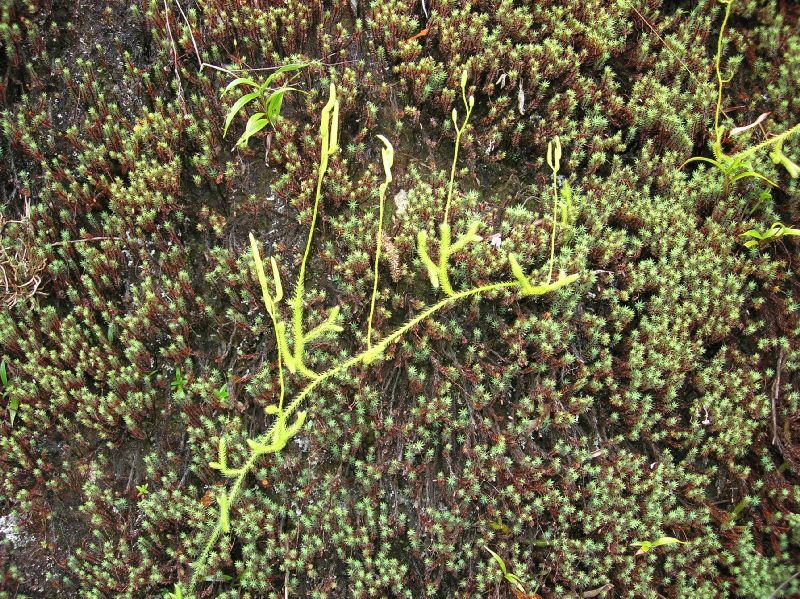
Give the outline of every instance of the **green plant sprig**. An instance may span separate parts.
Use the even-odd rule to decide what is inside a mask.
[[[505,580],[511,587],[515,597],[528,597],[532,596],[527,590],[520,577],[513,572],[509,571],[503,559],[495,552],[486,546],[483,546],[485,550],[490,553],[493,559],[497,564]],[[534,594],[538,585],[533,592]]]
[[[417,237],[417,249],[420,257],[426,269],[432,286],[436,289],[440,287],[446,295],[451,296],[455,294],[449,279],[449,259],[468,244],[483,239],[476,233],[481,223],[473,221],[469,226],[467,232],[452,243],[452,233],[449,221],[449,214],[452,200],[458,156],[462,134],[466,128],[474,106],[474,96],[466,97],[467,71],[462,72],[460,83],[461,94],[466,113],[461,126],[458,125],[458,111],[454,107],[452,113],[452,122],[456,132],[456,138],[448,188],[448,192],[443,219],[439,225],[439,259],[438,264],[431,259],[427,249],[428,236],[424,230],[419,231]]]
[[[250,234],[251,252],[265,307],[271,318],[277,343],[280,392],[278,403],[265,407],[265,413],[276,418],[266,433],[246,441],[251,454],[239,468],[230,467],[227,460],[227,443],[223,434],[219,439],[217,460],[208,465],[233,481],[227,491],[222,491],[217,495],[218,517],[201,552],[192,565],[193,572],[186,591],[178,584],[170,598],[192,596],[213,549],[221,536],[230,532],[231,510],[236,504],[247,476],[262,456],[280,452],[301,429],[306,420],[307,412],[300,407],[322,383],[356,367],[368,367],[383,356],[389,347],[398,341],[409,331],[438,312],[460,301],[505,290],[517,290],[521,296],[544,295],[577,281],[579,274],[561,275],[557,281],[534,284],[525,276],[515,257],[509,255],[508,260],[514,275],[514,280],[485,284],[455,292],[447,281],[447,296],[426,308],[374,344],[370,340],[372,333],[371,326],[377,287],[381,226],[379,221],[373,290],[368,328],[368,347],[348,358],[342,360],[319,375],[302,367],[303,344],[328,330],[342,330],[334,323],[339,307],[332,308],[328,321],[304,334],[302,302],[305,269],[311,246],[324,175],[327,169],[328,158],[338,147],[338,106],[335,89],[331,83],[329,100],[322,111],[322,124],[320,128],[322,151],[313,216],[294,298],[290,301],[294,330],[294,355],[289,358],[285,324],[280,319],[278,304],[284,295],[276,259],[270,258],[275,293],[271,293],[256,239]],[[443,272],[445,282],[447,258],[475,239],[478,223],[471,224],[469,232],[451,245],[446,221],[443,225],[443,243],[440,247],[441,260],[436,273]],[[284,405],[285,387],[283,364],[292,372],[296,371],[310,379],[288,405]],[[393,152],[391,144],[384,137],[379,137],[384,144],[382,156],[386,178],[379,191],[381,208],[391,179]],[[288,425],[289,419],[296,414],[294,421]],[[462,77],[462,92],[466,84]]]
[[[784,141],[800,131],[800,122],[787,130],[758,144],[731,155],[725,153],[722,145],[725,129],[720,123],[724,89],[726,85],[732,81],[733,75],[723,76],[721,66],[725,30],[729,20],[734,0],[718,0],[726,7],[717,42],[717,48],[714,63],[717,85],[717,98],[714,119],[714,139],[712,146],[713,159],[705,157],[691,157],[678,168],[682,169],[692,162],[703,162],[715,166],[724,176],[726,194],[730,189],[731,185],[745,178],[755,178],[761,180],[774,187],[779,187],[776,183],[756,170],[748,159],[764,148],[771,147],[770,157],[773,163],[782,165],[793,179],[800,177],[800,167],[786,156],[782,150]]]
[[[242,466],[236,469],[229,468],[224,457],[223,440],[221,438],[218,461],[209,464],[212,468],[220,470],[226,477],[236,478],[229,492],[218,495],[219,521],[211,533],[202,553],[193,565],[194,571],[189,587],[189,592],[193,591],[210,553],[220,536],[228,531],[229,513],[238,498],[244,479],[253,469],[261,456],[281,451],[292,437],[297,434],[305,421],[308,412],[298,410],[303,403],[322,383],[359,365],[368,366],[381,357],[390,346],[398,341],[403,335],[428,318],[447,307],[470,297],[485,295],[505,289],[519,288],[524,295],[544,295],[578,280],[579,274],[572,274],[553,283],[531,286],[527,292],[519,280],[494,283],[476,287],[453,294],[426,308],[379,342],[322,373],[309,382],[285,408],[270,406],[265,410],[267,414],[276,416],[276,420],[268,431],[256,439],[248,439],[247,443],[251,451],[249,458]],[[286,422],[297,411],[297,418],[289,428]]]

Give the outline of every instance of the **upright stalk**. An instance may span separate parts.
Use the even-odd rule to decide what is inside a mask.
[[[453,192],[456,168],[461,138],[471,115],[474,105],[474,96],[466,97],[467,70],[462,73],[460,84],[462,99],[465,107],[466,113],[464,120],[460,128],[457,121],[458,114],[456,109],[454,108],[451,115],[456,134],[455,147],[453,161],[451,167],[448,191],[443,221],[443,224],[449,224],[449,214]]]
[[[716,140],[714,147],[715,157],[719,160],[722,154],[721,144],[723,131],[720,127],[719,123],[722,106],[722,101],[724,85],[731,81],[732,75],[728,79],[723,78],[721,68],[721,61],[723,46],[724,32],[727,25],[732,7],[733,0],[720,0],[720,2],[726,5],[723,21],[720,30],[717,43],[717,51],[715,59],[715,69],[718,85],[718,94],[714,124]]]
[[[379,268],[379,260],[382,243],[382,228],[384,213],[385,195],[392,178],[391,170],[393,163],[393,147],[385,136],[377,135],[384,145],[382,152],[382,159],[385,175],[385,180],[379,189],[379,206],[378,227],[376,239],[376,251],[374,265],[373,285],[367,331],[367,349],[371,349],[372,329],[372,324],[374,313],[377,291]]]
[[[551,233],[549,265],[547,283],[551,283],[554,267],[554,258],[556,231],[557,225],[558,195],[557,174],[560,170],[561,146],[559,137],[557,135],[553,141],[548,143],[547,160],[552,172],[553,210],[553,220]]]
[[[293,352],[295,362],[299,368],[303,370],[302,359],[304,348],[303,316],[304,312],[304,280],[307,262],[310,254],[322,191],[322,184],[328,167],[329,157],[338,150],[338,120],[339,106],[334,85],[331,82],[329,99],[321,113],[322,118],[320,127],[321,145],[321,155],[311,224],[305,249],[301,264],[294,296],[292,301],[293,323]]]

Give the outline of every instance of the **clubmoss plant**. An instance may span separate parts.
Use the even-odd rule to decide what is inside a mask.
[[[9,386],[0,406],[1,514],[34,543],[0,549],[0,595],[133,599],[158,596],[180,579],[184,589],[217,517],[219,492],[236,481],[210,468],[224,437],[226,469],[239,470],[251,455],[249,445],[276,420],[263,412],[281,393],[272,327],[258,287],[246,232],[254,231],[271,295],[276,296],[269,256],[275,256],[286,297],[276,305],[292,350],[291,298],[311,219],[319,159],[319,111],[328,99],[327,82],[309,96],[285,95],[281,117],[248,140],[251,149],[272,139],[267,170],[260,153],[229,151],[260,103],[247,103],[221,138],[227,112],[249,86],[218,93],[237,76],[262,82],[278,59],[312,66],[274,81],[303,89],[321,75],[335,82],[345,134],[326,174],[307,275],[304,319],[311,330],[338,304],[343,331],[308,342],[304,363],[319,373],[363,350],[374,272],[382,132],[397,151],[385,207],[371,345],[446,295],[430,289],[416,250],[417,231],[425,227],[435,263],[453,153],[433,147],[450,126],[464,68],[477,105],[461,138],[449,218],[454,239],[480,218],[483,238],[452,257],[449,272],[454,291],[509,278],[508,252],[538,284],[546,281],[552,205],[545,151],[557,134],[563,147],[554,272],[598,270],[580,289],[521,301],[517,288],[475,297],[443,309],[400,338],[368,368],[362,363],[322,383],[306,398],[304,427],[279,454],[259,458],[230,506],[230,533],[219,537],[194,592],[205,597],[467,597],[514,596],[483,545],[489,545],[523,581],[540,582],[545,597],[787,597],[800,595],[800,558],[797,415],[800,344],[797,236],[748,251],[738,233],[779,222],[798,228],[793,210],[798,190],[767,147],[751,159],[757,170],[787,189],[752,211],[764,217],[733,229],[769,185],[753,178],[738,182],[726,196],[718,169],[690,181],[676,168],[691,155],[714,157],[714,47],[725,7],[714,2],[427,2],[428,23],[417,1],[358,2],[358,19],[342,18],[348,3],[143,1],[126,10],[59,11],[46,0],[9,1],[0,19],[7,68],[0,90],[2,208],[9,291],[1,281],[0,359],[5,359]],[[769,138],[756,127],[737,135],[738,115],[771,112],[764,129],[778,134],[800,120],[800,39],[794,2],[735,3],[724,34],[723,75],[742,61],[723,98],[724,149],[729,155]],[[700,541],[637,555],[630,543],[664,536]],[[310,380],[282,363],[287,406]],[[480,178],[480,192],[462,193],[466,149]],[[180,402],[169,392],[176,366],[189,379]],[[572,181],[575,215],[565,221],[564,174]],[[399,153],[419,142],[432,148],[424,163]],[[797,161],[800,135],[784,141],[782,154]],[[20,405],[12,428],[6,408],[13,399]],[[692,148],[707,128],[708,152]],[[76,239],[119,237],[87,244]]]
[[[307,332],[303,308],[304,300],[304,281],[322,190],[323,179],[328,167],[329,158],[338,148],[338,105],[335,86],[331,82],[328,102],[322,110],[320,130],[321,154],[314,207],[308,239],[300,268],[295,294],[290,303],[293,325],[293,354],[289,354],[284,323],[281,319],[279,305],[284,296],[277,261],[270,257],[273,292],[270,287],[255,237],[250,235],[251,249],[254,268],[262,293],[262,298],[276,336],[279,389],[278,402],[265,407],[265,413],[275,419],[267,433],[246,440],[250,457],[239,467],[229,466],[227,441],[224,434],[220,436],[216,460],[208,465],[233,482],[216,494],[217,520],[199,556],[194,562],[192,576],[184,590],[179,583],[169,597],[191,596],[204,575],[209,556],[220,538],[231,531],[231,512],[241,493],[245,479],[255,468],[262,456],[279,452],[302,429],[309,411],[300,409],[322,383],[357,367],[370,365],[381,358],[388,348],[416,326],[445,308],[468,298],[479,297],[503,290],[516,290],[520,296],[544,295],[570,284],[578,279],[579,274],[561,275],[557,281],[534,284],[527,278],[513,255],[508,257],[515,279],[471,287],[459,292],[454,291],[447,280],[447,259],[467,244],[480,239],[476,233],[479,222],[473,223],[466,234],[450,245],[450,231],[445,218],[441,225],[440,265],[433,276],[430,264],[426,264],[434,289],[440,280],[447,297],[421,310],[418,314],[372,345],[372,322],[377,286],[381,230],[380,218],[386,191],[391,180],[393,148],[386,138],[378,137],[383,142],[382,159],[386,178],[379,189],[380,205],[373,287],[367,331],[367,347],[351,357],[341,359],[327,370],[317,375],[302,364],[305,344],[328,332],[342,330],[335,322],[339,312],[338,306],[332,309],[326,321]],[[285,401],[284,366],[310,380],[287,405]],[[462,97],[468,109],[467,119],[474,103],[474,99],[467,100],[464,94],[466,74],[461,79]],[[454,173],[460,135],[457,135],[453,169]],[[445,215],[451,198],[449,194]],[[466,118],[460,130],[466,126]]]
[[[764,181],[770,185],[777,187],[776,183],[757,171],[749,159],[763,149],[771,148],[770,157],[773,163],[782,165],[793,179],[800,176],[800,167],[786,156],[782,150],[784,141],[800,131],[800,122],[784,132],[760,143],[730,155],[725,153],[722,145],[726,129],[720,122],[725,85],[732,81],[733,75],[723,76],[721,64],[725,29],[729,20],[734,0],[718,0],[726,7],[718,38],[714,65],[717,82],[717,97],[714,120],[714,139],[711,145],[714,158],[700,157],[693,157],[681,164],[681,169],[691,162],[703,162],[711,164],[720,170],[724,176],[726,192],[730,191],[730,186],[745,178],[756,178]]]
[[[427,234],[424,230],[419,230],[417,238],[417,248],[421,259],[427,270],[433,288],[441,288],[445,294],[452,297],[456,294],[449,280],[449,259],[455,254],[465,248],[468,244],[480,241],[482,239],[477,233],[480,223],[476,221],[470,224],[466,233],[453,242],[451,228],[449,222],[449,215],[453,193],[456,168],[461,137],[468,124],[475,103],[473,95],[466,97],[467,70],[462,73],[460,84],[462,101],[465,107],[466,113],[462,123],[459,127],[457,109],[453,107],[452,116],[452,122],[456,132],[455,146],[448,187],[448,192],[443,219],[439,226],[440,235],[439,240],[439,257],[438,264],[433,262],[427,250],[428,241]]]

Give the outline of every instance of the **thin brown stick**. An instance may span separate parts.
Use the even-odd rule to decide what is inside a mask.
[[[166,0],[164,0],[165,21],[168,34],[173,62],[175,76],[177,84],[177,89],[179,101],[185,118],[189,118],[189,114],[187,110],[182,84],[179,72],[178,56],[176,46],[172,34],[170,22],[170,11]]]
[[[697,82],[697,78],[681,58],[672,48],[668,42],[661,36],[655,28],[641,13],[636,7],[630,4],[631,8],[656,36],[673,57],[682,65],[690,76]]]
[[[206,67],[224,72],[230,75],[236,75],[232,70],[208,63],[203,60],[201,55],[189,21],[179,1],[175,0],[177,6],[187,27],[199,66],[199,70],[202,71]]]
[[[774,599],[778,597],[780,592],[793,580],[799,576],[800,576],[800,569],[791,576],[780,584],[770,595],[767,599]]]
[[[781,373],[785,356],[785,350],[781,349],[778,359],[775,378],[773,385],[771,401],[772,431],[773,433],[772,444],[778,446],[782,453],[781,443],[778,437],[777,412],[777,402],[779,398]]]
[[[65,244],[86,242],[111,240],[116,241],[123,241],[124,239],[120,237],[108,236],[102,236],[98,237],[84,238],[79,239],[69,240],[56,242],[49,244],[52,246],[65,245]]]

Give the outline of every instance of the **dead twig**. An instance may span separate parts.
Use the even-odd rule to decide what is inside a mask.
[[[779,354],[775,377],[773,384],[771,402],[772,430],[773,433],[772,444],[777,446],[783,455],[782,446],[778,435],[777,412],[777,402],[779,398],[781,374],[785,357],[785,350],[782,348]]]
[[[166,0],[164,0],[165,19],[166,27],[169,39],[177,87],[178,98],[185,118],[188,119],[190,115],[187,110],[182,84],[179,72],[178,56],[176,47],[171,30],[170,19],[170,11]]]
[[[800,576],[800,569],[791,576],[779,585],[770,595],[767,599],[774,599],[778,597],[780,592],[793,580],[799,576]]]
[[[668,51],[684,68],[693,80],[697,81],[696,77],[686,64],[670,45],[658,32],[655,28],[641,13],[636,7],[631,4],[630,7],[657,37]]]

